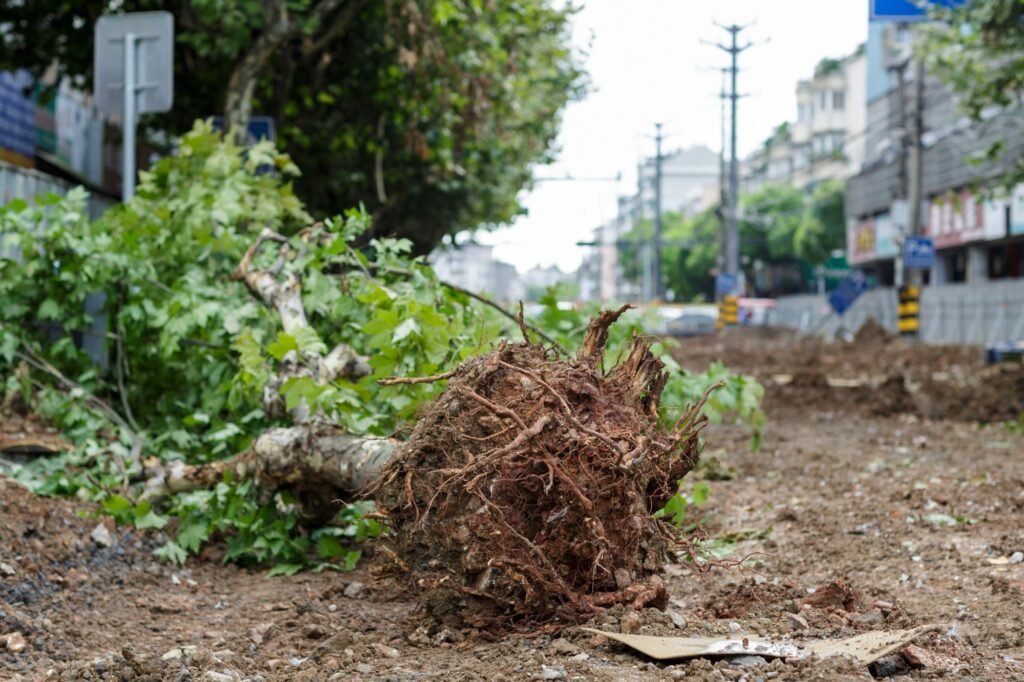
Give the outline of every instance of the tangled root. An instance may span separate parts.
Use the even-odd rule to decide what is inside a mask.
[[[695,404],[669,429],[658,425],[659,400],[668,375],[642,338],[634,337],[628,357],[606,375],[601,369],[609,327],[627,307],[595,317],[574,361],[554,359],[543,347],[529,343],[506,344],[490,354],[466,362],[454,372],[443,395],[431,406],[371,491],[388,522],[389,534],[380,544],[378,570],[401,575],[432,615],[449,623],[483,628],[530,627],[553,622],[579,622],[605,607],[622,603],[663,608],[668,598],[658,574],[676,546],[676,529],[652,516],[676,492],[679,480],[696,465],[700,450],[699,433],[706,421]]]

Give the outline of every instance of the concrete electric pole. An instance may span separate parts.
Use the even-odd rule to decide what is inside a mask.
[[[726,25],[715,24],[729,33],[731,38],[728,45],[716,44],[717,47],[730,55],[729,73],[731,86],[729,96],[731,108],[730,116],[731,122],[729,176],[729,189],[727,215],[727,225],[725,237],[725,273],[735,276],[739,274],[739,237],[738,214],[739,174],[737,151],[737,135],[738,101],[740,96],[737,89],[738,55],[753,45],[749,42],[741,46],[738,42],[740,32],[747,27],[736,24]]]
[[[662,123],[655,123],[656,130],[655,139],[656,148],[655,165],[655,205],[654,226],[652,244],[653,249],[651,268],[652,287],[651,292],[653,300],[662,301],[661,253],[662,227],[662,143],[663,139],[662,132]]]

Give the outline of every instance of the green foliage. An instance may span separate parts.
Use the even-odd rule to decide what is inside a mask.
[[[87,88],[91,88],[94,22],[104,13],[163,9],[175,15],[175,81],[188,86],[176,88],[174,107],[169,113],[144,117],[143,123],[155,145],[188,130],[195,119],[223,114],[229,97],[242,95],[245,59],[257,65],[253,90],[253,113],[272,116],[282,145],[309,175],[295,179],[299,195],[318,213],[330,214],[340,206],[366,205],[375,219],[373,235],[410,238],[417,253],[426,253],[448,233],[509,222],[522,211],[517,196],[532,179],[532,166],[549,161],[564,105],[583,91],[584,79],[570,44],[571,4],[544,0],[413,0],[406,2],[311,0],[136,0],[68,3],[64,0],[0,3],[0,70],[26,67],[39,77],[50,68]]]
[[[775,292],[801,291],[807,287],[807,279],[812,267],[824,263],[834,250],[845,248],[846,227],[844,211],[845,185],[842,181],[827,181],[819,184],[809,195],[791,186],[768,185],[741,197],[742,215],[740,222],[741,258],[747,281],[761,287],[758,270],[762,268],[776,268],[780,271],[768,286]],[[667,290],[671,290],[674,301],[714,300],[714,273],[717,259],[720,221],[718,207],[687,218],[676,212],[667,212],[662,215],[663,239],[671,245],[663,247],[661,268]],[[642,276],[642,249],[630,245],[621,251],[624,275],[630,281],[639,282]],[[649,241],[653,228],[651,218],[643,218],[623,238],[627,241]],[[789,134],[781,127],[777,134]]]
[[[845,218],[845,183],[839,180],[828,180],[818,185],[810,196],[809,203],[794,236],[794,245],[796,254],[809,263],[822,264],[827,260],[833,251],[845,248],[846,233]]]
[[[356,382],[337,380],[321,386],[308,377],[291,377],[280,390],[288,407],[304,401],[355,434],[391,435],[409,430],[420,407],[443,391],[443,382],[381,387],[380,377],[436,375],[491,347],[495,339],[519,334],[515,324],[468,297],[443,286],[421,258],[412,258],[407,239],[372,239],[355,249],[372,222],[364,211],[354,210],[298,233],[311,220],[289,186],[297,171],[290,159],[266,143],[242,152],[201,124],[181,140],[180,151],[143,176],[136,198],[92,222],[85,216],[83,192],[0,208],[0,232],[19,255],[0,259],[0,365],[5,389],[54,422],[76,447],[66,455],[36,459],[11,473],[41,493],[92,500],[119,522],[162,531],[168,536],[159,556],[180,563],[212,539],[226,544],[225,561],[271,565],[278,574],[310,568],[346,570],[359,560],[359,543],[382,532],[363,505],[347,506],[326,527],[308,527],[287,491],[269,495],[249,482],[226,478],[210,490],[174,494],[156,504],[138,499],[143,457],[201,465],[246,450],[255,436],[278,423],[263,412],[262,391],[282,360],[296,350],[319,356],[341,343],[370,358],[372,374]],[[288,235],[291,257],[283,267],[299,275],[310,326],[283,333],[277,314],[256,303],[244,285],[231,277],[243,253],[266,226]],[[674,374],[665,395],[666,420],[720,379],[726,382],[705,408],[712,418],[735,414],[758,432],[760,386],[717,365],[704,374],[680,371],[666,358]],[[559,309],[557,292],[550,291],[536,321],[569,348],[581,340],[590,311]],[[639,320],[612,327],[611,358],[622,353]],[[92,334],[104,339],[102,362],[94,362],[83,347]],[[255,255],[257,267],[271,263],[275,255],[269,248]]]
[[[703,480],[694,485],[688,492],[681,488],[665,505],[653,515],[657,518],[666,518],[677,528],[683,528],[686,522],[688,508],[693,507],[698,507],[705,504],[710,495],[710,487]]]
[[[956,10],[934,9],[935,18],[940,19],[922,30],[915,46],[916,54],[925,60],[930,73],[937,75],[957,94],[958,104],[975,124],[988,120],[993,113],[1019,107],[1024,88],[1021,76],[1024,71],[1024,5],[1018,0],[972,0]],[[1003,127],[1007,134],[998,136],[978,161],[988,162],[995,171],[1002,172],[1001,183],[1009,188],[1024,180],[1024,160],[1017,158],[1002,159],[1002,164],[996,164],[1006,153],[1005,136],[1014,134],[1014,129]]]

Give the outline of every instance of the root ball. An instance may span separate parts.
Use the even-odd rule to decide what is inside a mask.
[[[705,422],[695,404],[671,427],[659,426],[659,399],[667,377],[660,362],[641,338],[634,338],[628,357],[607,374],[601,370],[608,328],[625,309],[596,316],[575,359],[561,360],[532,343],[506,344],[490,354],[465,362],[451,377],[444,393],[422,418],[372,491],[390,529],[379,551],[378,569],[399,572],[433,616],[450,624],[485,628],[530,627],[553,622],[576,622],[611,604],[664,607],[668,596],[658,575],[676,542],[675,529],[652,516],[677,490],[678,480],[695,466],[699,453],[699,432]]]

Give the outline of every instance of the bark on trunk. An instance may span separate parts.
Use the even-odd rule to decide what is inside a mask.
[[[268,24],[266,28],[235,66],[229,79],[225,100],[224,126],[226,131],[238,145],[244,144],[249,122],[251,118],[253,95],[263,69],[269,59],[291,33],[293,28],[288,15],[286,0],[278,0],[268,4]]]
[[[146,467],[145,499],[159,498],[172,493],[212,488],[229,470],[237,480],[254,480],[267,491],[286,487],[299,490],[323,489],[336,497],[339,492],[356,494],[371,482],[391,458],[400,443],[393,439],[360,437],[347,434],[336,426],[320,420],[291,427],[270,429],[257,438],[249,450],[230,459],[203,465],[189,465],[179,461],[165,463],[153,462]]]
[[[315,31],[324,26],[328,17],[343,4],[343,0],[324,0],[314,6],[308,17],[299,22],[291,21],[286,0],[274,0],[267,3],[267,26],[248,50],[236,64],[229,79],[225,100],[225,128],[237,144],[244,144],[252,113],[253,99],[261,74],[272,56],[288,41],[294,38],[303,30],[303,26],[312,26]],[[338,16],[333,24],[322,31],[318,40],[307,43],[303,50],[304,54],[323,48],[346,28],[360,2],[353,1],[350,8],[346,7]]]

